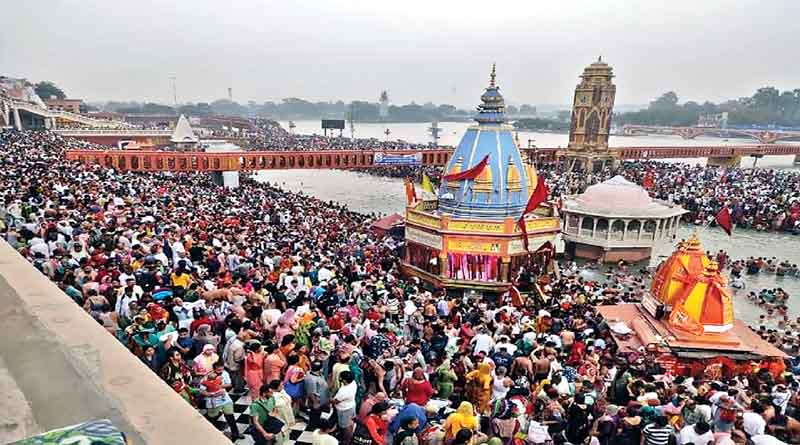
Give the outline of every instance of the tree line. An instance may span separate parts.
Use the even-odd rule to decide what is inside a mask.
[[[279,102],[271,102],[257,103],[253,101],[243,104],[226,99],[222,99],[209,103],[205,102],[186,104],[175,107],[155,103],[117,102],[108,102],[102,107],[107,110],[127,114],[185,114],[195,116],[222,115],[249,117],[262,117],[276,119],[314,119],[318,118],[349,119],[359,122],[424,122],[469,119],[474,115],[475,111],[461,109],[449,104],[437,105],[429,102],[421,105],[413,102],[405,105],[388,105],[385,115],[381,113],[381,104],[367,101],[353,101],[349,103],[340,100],[335,102],[313,102],[293,97],[283,99]],[[506,112],[511,115],[523,113],[528,115],[537,113],[535,107],[526,104],[520,107],[508,106]]]
[[[780,91],[773,86],[760,88],[750,97],[746,97],[717,104],[707,101],[701,104],[692,100],[679,105],[678,95],[672,91],[665,93],[650,103],[647,108],[638,111],[616,114],[615,121],[620,124],[654,125],[667,126],[696,126],[702,116],[728,112],[728,126],[757,126],[800,127],[800,89]]]

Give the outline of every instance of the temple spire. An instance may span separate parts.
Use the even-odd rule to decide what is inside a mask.
[[[492,88],[496,86],[496,63],[493,63],[492,70],[490,76],[490,87],[492,87]]]

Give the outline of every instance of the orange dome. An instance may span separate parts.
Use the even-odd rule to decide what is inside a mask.
[[[691,277],[702,274],[710,262],[709,258],[705,255],[698,237],[694,234],[686,241],[682,241],[672,255],[659,266],[651,286],[651,294],[664,305],[672,306],[676,296],[682,294],[684,289],[691,283]]]
[[[708,331],[717,332],[726,330],[731,328],[733,324],[733,305],[731,292],[727,286],[727,280],[719,273],[717,263],[712,261],[698,280],[694,288],[683,301],[682,306],[689,316],[698,321]]]
[[[733,327],[733,304],[730,291],[727,286],[727,281],[719,272],[717,263],[711,260],[704,254],[699,240],[695,234],[689,240],[681,243],[676,250],[658,269],[651,288],[651,294],[664,304],[673,307],[669,319],[671,325],[698,335],[708,332],[723,332]]]

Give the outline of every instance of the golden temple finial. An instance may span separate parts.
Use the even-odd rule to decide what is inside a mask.
[[[686,247],[692,249],[700,249],[701,247],[701,243],[699,238],[699,234],[697,230],[697,228],[695,228],[690,236],[686,242]]]
[[[712,276],[718,272],[719,266],[717,262],[712,260],[710,260],[704,271],[704,274],[708,276]]]
[[[496,63],[493,63],[492,70],[490,77],[490,87],[495,87],[496,85]]]

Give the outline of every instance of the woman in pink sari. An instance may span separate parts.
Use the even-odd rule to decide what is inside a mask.
[[[275,332],[276,336],[276,342],[280,344],[284,336],[288,335],[293,333],[297,325],[297,323],[294,309],[288,309],[278,320],[278,325]]]
[[[267,355],[264,361],[264,382],[269,383],[275,380],[281,380],[283,369],[286,365],[286,363],[281,355],[277,345],[273,344],[268,344],[266,348]]]
[[[251,400],[255,400],[259,395],[259,391],[264,382],[264,360],[265,356],[260,343],[253,343],[246,355],[244,367],[244,377],[249,389]]]

